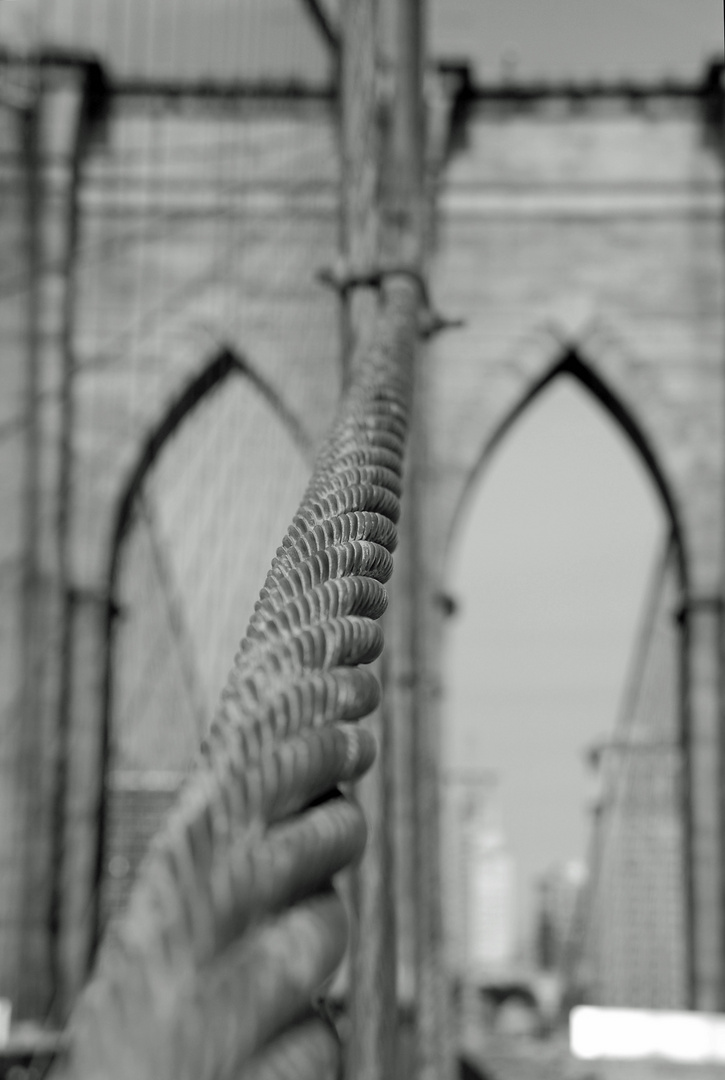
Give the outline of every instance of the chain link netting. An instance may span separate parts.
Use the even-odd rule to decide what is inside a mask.
[[[580,919],[579,983],[588,1001],[609,1006],[674,1009],[688,1007],[687,938],[687,875],[684,801],[686,769],[680,713],[682,671],[678,662],[681,628],[677,620],[677,571],[673,547],[668,545],[656,568],[627,691],[612,740],[597,751],[600,792],[596,803],[590,855],[590,881]]]

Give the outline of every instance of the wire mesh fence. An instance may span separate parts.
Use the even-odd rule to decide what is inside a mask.
[[[239,638],[240,611],[251,611],[269,558],[306,483],[308,464],[291,422],[275,413],[239,363],[228,353],[210,369],[221,376],[216,383],[202,377],[206,392],[199,399],[187,394],[188,411],[178,410],[178,422],[152,460],[145,460],[123,505],[115,538],[114,571],[111,589],[113,612],[106,661],[107,693],[105,715],[107,758],[105,762],[105,835],[100,837],[99,889],[107,891],[98,928],[123,907],[144,847],[194,762]]]
[[[681,627],[677,619],[678,585],[675,548],[669,543],[656,566],[621,713],[610,742],[593,751],[601,789],[595,806],[589,865],[590,880],[579,920],[579,986],[588,1001],[609,1006],[674,1009],[688,1007],[687,906],[689,872],[686,845],[686,756],[682,725]]]

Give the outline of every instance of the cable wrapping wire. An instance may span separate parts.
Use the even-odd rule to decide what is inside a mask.
[[[332,876],[362,855],[366,830],[361,811],[338,795],[337,785],[361,776],[373,762],[376,747],[369,732],[346,723],[369,713],[378,704],[379,688],[373,675],[360,667],[379,654],[383,637],[375,622],[387,604],[384,583],[392,572],[404,447],[410,411],[419,290],[409,276],[395,275],[385,281],[374,339],[353,364],[353,377],[301,504],[273,561],[205,743],[201,761],[142,866],[125,916],[107,937],[97,970],[71,1022],[68,1056],[58,1069],[80,1080],[125,1078],[167,1080],[238,1077],[337,1076],[340,1051],[332,1032],[312,1016],[312,997],[338,966],[346,945],[346,921],[343,906],[331,887]]]

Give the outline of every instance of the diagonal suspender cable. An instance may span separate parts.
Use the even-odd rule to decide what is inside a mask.
[[[331,1026],[313,1012],[313,997],[341,960],[348,937],[344,909],[331,884],[332,876],[359,857],[365,845],[365,822],[359,810],[340,796],[336,785],[360,776],[371,766],[376,749],[370,733],[347,723],[368,714],[378,703],[379,688],[373,675],[360,667],[380,654],[383,638],[376,622],[387,604],[384,584],[392,572],[404,450],[410,411],[420,289],[414,278],[402,271],[385,277],[374,338],[353,366],[353,377],[298,511],[274,559],[243,640],[197,768],[143,864],[124,919],[109,933],[96,971],[71,1021],[67,1053],[56,1074],[87,1080],[223,1080],[322,1079],[338,1075],[340,1049]]]

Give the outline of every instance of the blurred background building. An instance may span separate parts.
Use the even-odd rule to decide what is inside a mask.
[[[497,778],[492,773],[469,777],[447,776],[444,792],[444,837],[447,928],[451,969],[460,979],[470,983],[483,982],[486,978],[510,971],[520,952],[517,916],[515,863],[506,841]]]

